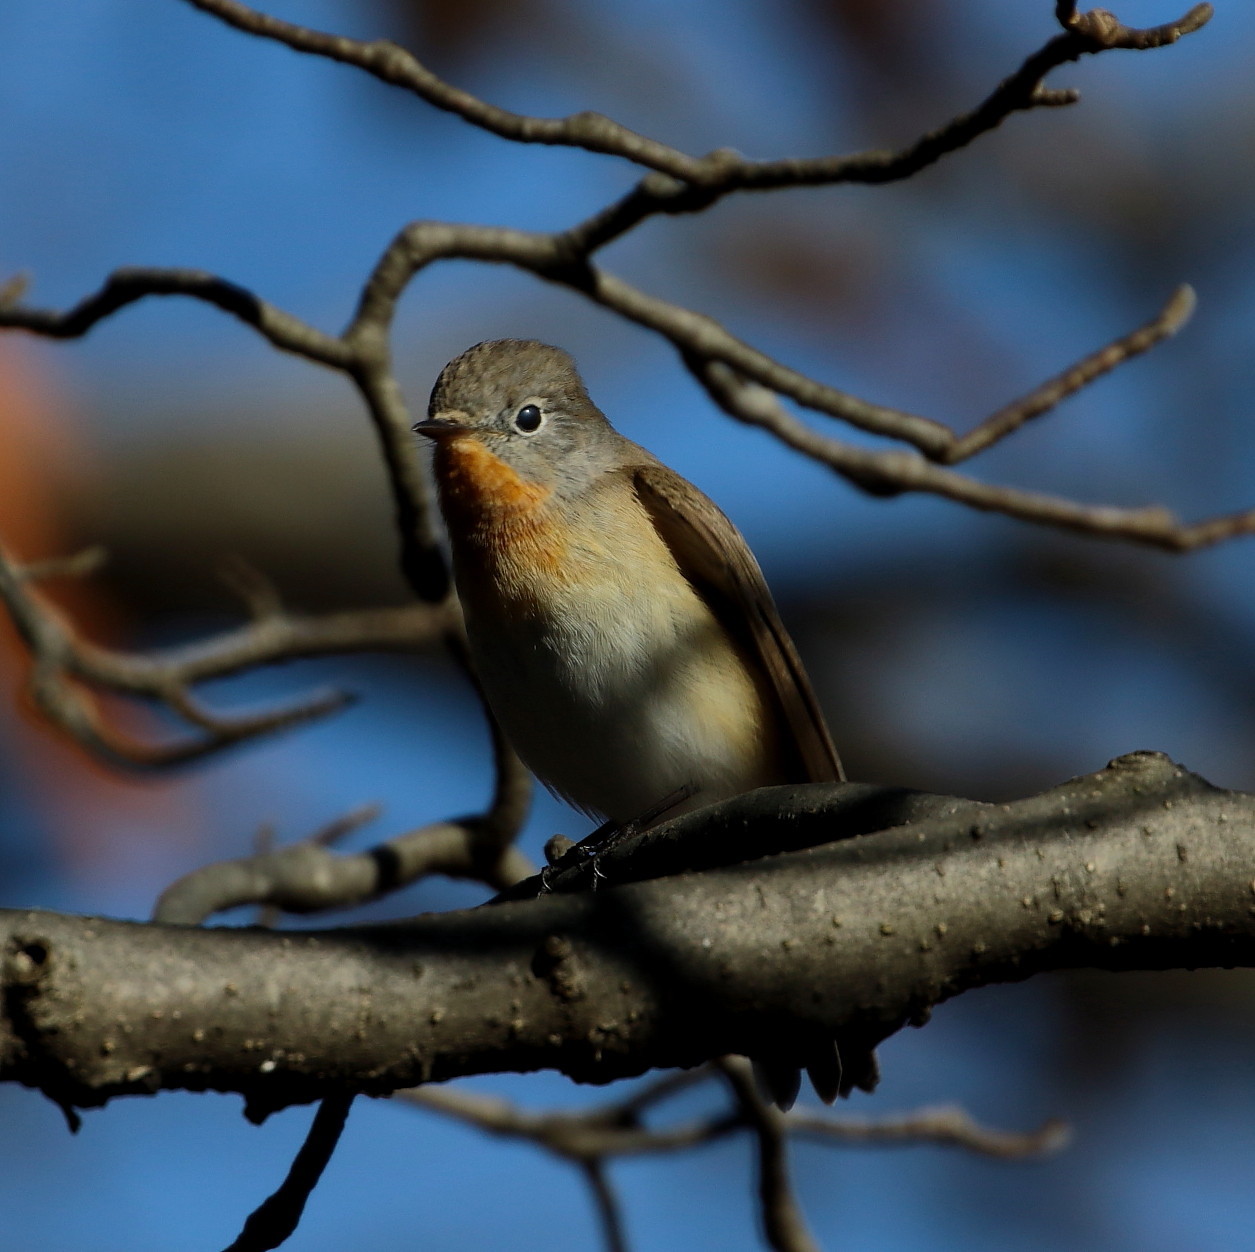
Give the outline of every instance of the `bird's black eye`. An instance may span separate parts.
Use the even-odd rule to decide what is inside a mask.
[[[520,432],[527,434],[535,433],[541,426],[543,419],[542,414],[538,406],[534,404],[527,404],[520,408],[514,418],[514,424]]]

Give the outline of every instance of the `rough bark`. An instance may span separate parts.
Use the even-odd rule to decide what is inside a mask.
[[[381,1094],[424,1081],[490,1071],[554,1068],[593,1083],[821,1035],[875,1042],[968,988],[1063,968],[1141,969],[1249,965],[1255,955],[1255,795],[1220,790],[1156,753],[1136,753],[1032,798],[996,806],[849,784],[761,791],[688,816],[607,854],[597,891],[559,892],[381,926],[290,932],[161,926],[37,912],[1,911],[0,1078],[39,1088],[63,1105],[93,1106],[119,1094],[175,1088],[242,1092],[254,1114],[341,1090]],[[743,861],[771,846],[805,849]],[[623,882],[629,867],[646,881]]]

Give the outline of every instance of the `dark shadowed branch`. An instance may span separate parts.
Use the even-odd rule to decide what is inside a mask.
[[[340,1139],[354,1097],[350,1095],[334,1095],[322,1099],[307,1136],[282,1184],[248,1218],[240,1234],[225,1252],[266,1252],[281,1245],[296,1230],[310,1194],[320,1179]]]
[[[686,816],[639,837],[636,861],[672,876],[614,885],[625,865],[610,863],[605,887],[422,917],[389,926],[281,933],[130,924],[30,912],[0,913],[0,950],[6,954],[0,1040],[0,1077],[38,1087],[63,1105],[96,1105],[120,1093],[180,1088],[238,1091],[263,1110],[349,1088],[377,1095],[431,1080],[490,1071],[553,1068],[592,1082],[781,1047],[790,1038],[837,1037],[875,1043],[966,989],[1064,968],[1151,969],[1255,964],[1255,796],[1217,789],[1154,753],[1140,753],[1029,799],[1002,805],[979,805],[851,784],[762,790]],[[804,850],[728,865],[778,847],[782,838]],[[846,838],[867,823],[888,828]]]

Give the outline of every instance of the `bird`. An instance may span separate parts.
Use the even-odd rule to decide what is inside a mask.
[[[435,444],[432,464],[472,661],[488,705],[521,759],[550,790],[583,813],[625,826],[674,815],[769,784],[843,781],[842,767],[811,684],[746,541],[725,514],[693,484],[617,431],[593,402],[569,353],[532,339],[501,339],[478,343],[445,365],[432,389],[427,416],[413,428]],[[818,1092],[828,1101],[856,1086],[875,1085],[875,1064],[869,1049],[843,1059],[830,1042],[805,1059]],[[796,1062],[758,1059],[759,1079],[783,1108],[796,1097],[799,1078]]]

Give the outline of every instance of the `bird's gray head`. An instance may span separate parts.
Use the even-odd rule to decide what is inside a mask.
[[[560,490],[565,486],[577,488],[593,476],[617,464],[623,442],[591,400],[571,358],[564,350],[535,341],[506,339],[478,343],[445,366],[433,388],[426,419],[413,429],[442,443],[469,435],[527,481]]]

